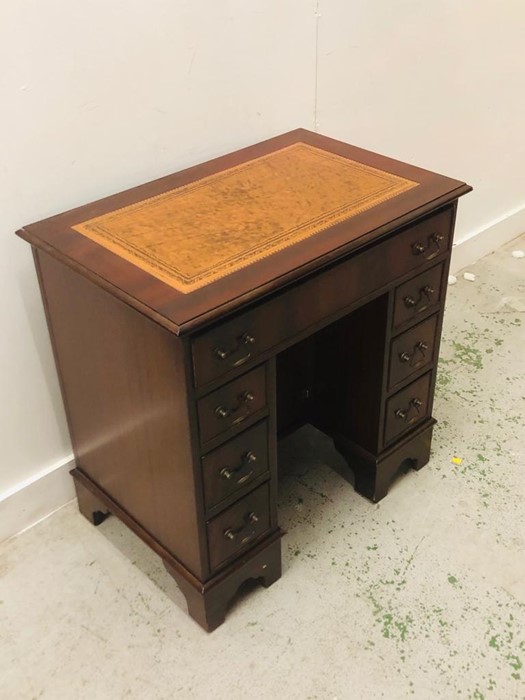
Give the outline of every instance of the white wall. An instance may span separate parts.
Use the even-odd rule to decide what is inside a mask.
[[[226,0],[222,2],[191,0],[91,0],[87,2],[19,0],[0,3],[0,326],[3,336],[0,345],[0,500],[25,482],[69,458],[71,450],[29,248],[12,234],[16,227],[299,126],[311,127],[314,101],[315,41],[314,4],[299,0]]]
[[[355,0],[351,2],[322,0],[319,33],[317,120],[320,130],[334,136],[468,182],[475,187],[475,192],[461,200],[457,224],[456,242],[488,228],[496,221],[520,211],[522,216],[514,222],[516,236],[525,229],[525,179],[523,167],[525,160],[525,5],[522,0],[491,2],[484,0],[379,0]]]
[[[458,225],[460,239],[486,228],[515,209],[513,227],[525,226],[523,181],[524,143],[525,55],[519,43],[525,15],[521,0],[507,0],[500,3],[405,0],[223,0],[92,0],[88,2],[21,0],[0,3],[0,396],[0,499],[69,459],[71,451],[28,245],[12,236],[16,227],[298,126],[304,126],[469,181],[477,191],[462,201]],[[498,226],[492,228],[490,241],[496,241]]]

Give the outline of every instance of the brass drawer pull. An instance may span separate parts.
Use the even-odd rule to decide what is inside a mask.
[[[404,363],[408,363],[412,364],[419,353],[420,353],[424,359],[426,355],[426,351],[428,348],[428,344],[423,341],[419,341],[419,342],[415,344],[413,349],[411,353],[406,351],[399,354],[399,358],[400,362]]]
[[[418,309],[424,301],[430,301],[431,297],[435,292],[435,289],[430,286],[431,285],[426,285],[419,290],[419,295],[417,299],[410,295],[405,296],[404,299],[405,306],[414,310]]]
[[[257,461],[257,458],[254,452],[248,451],[242,456],[240,464],[234,468],[224,467],[220,470],[220,476],[226,480],[232,480],[235,475],[249,465]],[[250,479],[254,472],[252,469],[251,471],[237,479],[237,484],[241,485],[245,483]]]
[[[243,525],[236,529],[230,528],[225,529],[223,534],[225,538],[232,541],[236,539],[240,534],[252,525],[256,524],[259,520],[258,516],[254,512],[250,512],[244,519],[245,521]],[[246,543],[255,536],[255,532],[253,530],[249,535],[245,536],[241,541],[242,544]]]
[[[441,234],[436,232],[428,236],[426,245],[418,241],[412,245],[412,251],[414,255],[421,255],[427,253],[431,254],[436,255],[441,251],[441,244],[445,237]],[[434,251],[431,250],[435,247]]]
[[[225,360],[240,351],[244,347],[252,345],[256,342],[256,338],[251,334],[246,332],[237,338],[236,343],[231,349],[224,349],[216,346],[213,351],[215,357],[221,360]],[[248,352],[231,364],[232,367],[236,367],[241,365],[250,359],[251,355],[251,351]]]
[[[249,391],[245,391],[239,396],[238,401],[236,405],[230,408],[225,407],[220,405],[215,408],[215,413],[217,417],[222,419],[230,417],[238,411],[242,407],[254,400],[254,394]],[[242,420],[245,416],[240,416],[235,422]]]
[[[407,409],[396,409],[395,414],[396,418],[406,421],[409,417],[412,410],[414,408],[418,414],[420,409],[423,404],[419,398],[412,398]]]

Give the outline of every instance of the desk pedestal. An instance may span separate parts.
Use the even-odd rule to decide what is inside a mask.
[[[344,456],[348,463],[350,472],[342,475],[354,484],[356,491],[375,503],[379,501],[387,495],[390,485],[400,475],[412,469],[419,470],[429,462],[433,427],[436,421],[432,419],[415,432],[391,449],[375,457],[341,436],[334,436],[334,443],[338,451]]]

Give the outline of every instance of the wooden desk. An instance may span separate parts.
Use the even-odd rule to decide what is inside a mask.
[[[457,200],[470,186],[300,129],[257,145],[23,228],[17,233],[32,244],[76,458],[73,472],[81,512],[97,525],[108,511],[118,516],[160,555],[187,598],[189,613],[208,631],[223,622],[226,606],[243,581],[256,577],[267,587],[281,575],[280,530],[278,525],[276,446],[278,435],[309,421],[331,436],[354,473],[356,490],[375,502],[384,497],[392,480],[407,467],[420,468],[428,461],[433,423],[432,400]]]

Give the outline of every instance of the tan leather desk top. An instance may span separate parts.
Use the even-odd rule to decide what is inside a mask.
[[[385,235],[442,204],[446,204],[470,189],[463,183],[300,129],[28,226],[18,232],[24,239],[53,255],[178,334],[193,330],[277,289]]]

